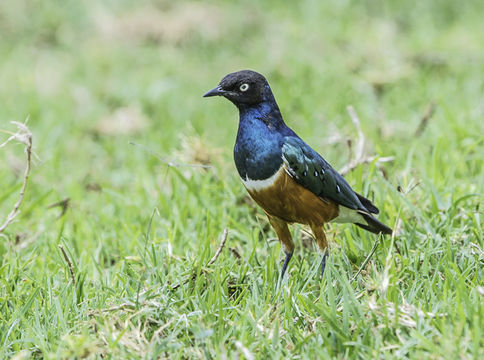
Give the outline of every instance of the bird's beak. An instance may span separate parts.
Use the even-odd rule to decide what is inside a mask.
[[[203,95],[203,97],[220,96],[224,95],[226,93],[225,89],[224,91],[220,85],[212,89]]]

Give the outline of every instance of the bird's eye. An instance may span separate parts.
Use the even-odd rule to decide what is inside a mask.
[[[245,83],[241,85],[239,89],[243,92],[247,91],[249,89],[249,85],[246,83]]]

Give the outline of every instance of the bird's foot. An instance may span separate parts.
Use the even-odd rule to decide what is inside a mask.
[[[328,254],[326,251],[323,255],[323,257],[321,263],[321,277],[323,277],[326,265],[326,261],[328,256]]]

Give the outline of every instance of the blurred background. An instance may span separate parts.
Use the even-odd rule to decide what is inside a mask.
[[[422,145],[444,141],[460,142],[481,132],[483,107],[483,5],[481,1],[454,2],[450,1],[301,1],[285,4],[275,1],[199,1],[18,1],[4,1],[0,6],[0,71],[2,78],[0,89],[2,129],[11,120],[22,121],[29,115],[29,124],[35,135],[35,148],[43,164],[37,169],[36,181],[61,193],[71,185],[91,176],[102,182],[108,168],[113,176],[110,181],[123,183],[124,174],[131,178],[135,169],[122,169],[131,157],[143,159],[147,155],[127,145],[127,139],[139,141],[164,155],[181,148],[187,137],[201,138],[209,147],[222,148],[228,162],[236,131],[238,116],[227,102],[201,99],[203,93],[217,84],[226,73],[247,68],[259,71],[268,78],[288,124],[337,165],[346,162],[346,154],[324,145],[328,142],[338,148],[338,139],[355,136],[345,106],[352,104],[361,118],[365,134],[381,155],[396,155],[388,143],[402,142],[408,145],[429,104],[437,104],[437,116],[428,123],[431,128],[439,128]],[[2,165],[2,175],[8,176],[8,170]]]
[[[362,165],[346,176],[352,186],[374,199],[382,211],[382,220],[398,228],[402,251],[426,246],[432,238],[439,246],[452,237],[456,252],[482,233],[472,210],[478,208],[478,198],[466,196],[483,190],[484,136],[484,1],[431,1],[325,0],[279,1],[51,0],[0,1],[0,130],[16,131],[10,121],[22,122],[28,117],[36,155],[21,213],[6,233],[11,243],[0,241],[0,254],[6,255],[0,270],[7,285],[22,281],[25,290],[12,289],[10,301],[25,299],[38,286],[63,290],[67,271],[57,246],[61,242],[75,261],[78,276],[87,279],[84,290],[76,294],[90,308],[112,303],[139,287],[137,274],[160,271],[142,287],[178,282],[177,276],[191,270],[186,265],[210,257],[224,227],[230,228],[230,244],[246,259],[255,247],[277,268],[279,256],[260,241],[272,235],[263,216],[245,196],[231,157],[239,117],[233,105],[222,99],[202,99],[202,95],[217,84],[226,73],[249,68],[267,76],[287,124],[339,170],[352,155],[347,142],[356,143],[357,133],[346,108],[351,104],[360,118],[368,155],[395,157],[379,170],[373,165]],[[0,150],[0,222],[10,210],[20,189],[25,161],[23,146],[10,144]],[[356,236],[354,227],[333,227],[331,238],[343,239],[346,255],[359,264],[372,246],[371,235]],[[151,241],[171,269],[140,263],[141,247],[152,230]],[[186,167],[172,168],[132,141],[157,153],[163,160],[183,164],[203,163],[212,166],[210,170]],[[35,331],[29,334],[12,332],[9,341],[39,337],[45,336]],[[146,227],[155,207],[160,210],[152,229]],[[66,215],[55,203],[69,201]],[[121,290],[99,292],[100,285]],[[384,263],[385,253],[377,254],[380,264]],[[0,143],[9,136],[0,132]],[[250,266],[260,269],[251,258]],[[261,273],[255,270],[254,283]],[[394,283],[395,298],[400,292]],[[396,223],[399,215],[406,221]]]

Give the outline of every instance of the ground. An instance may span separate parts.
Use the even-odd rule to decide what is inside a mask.
[[[484,180],[484,62],[482,1],[352,1],[244,2],[94,1],[18,1],[0,3],[0,130],[17,131],[12,121],[26,121],[33,135],[32,170],[19,214],[0,236],[0,358],[166,358],[404,358],[425,359],[484,358],[483,232],[481,227]],[[268,77],[287,123],[339,170],[358,154],[358,134],[347,107],[353,106],[365,138],[364,156],[378,157],[347,172],[346,179],[358,191],[369,197],[382,210],[379,219],[395,229],[395,236],[382,238],[372,258],[362,267],[377,237],[352,225],[328,226],[331,252],[323,280],[318,277],[319,256],[304,227],[293,226],[296,248],[285,283],[276,288],[283,253],[264,215],[246,196],[233,164],[232,149],[237,128],[237,111],[228,101],[202,98],[226,73],[245,68],[256,70]],[[12,141],[0,149],[0,226],[17,201],[27,160],[22,145]],[[225,245],[220,247],[225,229],[229,230]],[[377,162],[381,157],[394,157],[390,162]],[[10,135],[0,132],[0,144]]]

